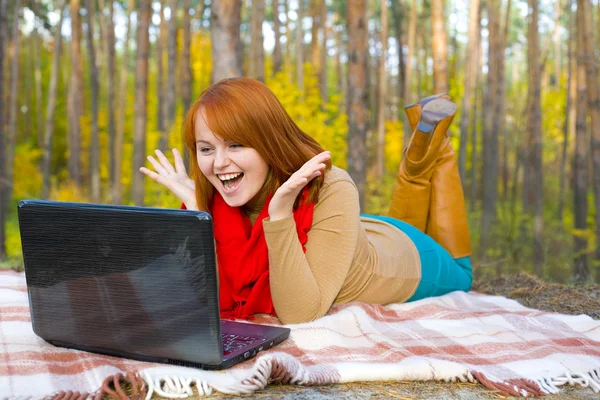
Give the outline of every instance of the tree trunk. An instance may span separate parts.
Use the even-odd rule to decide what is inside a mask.
[[[573,12],[569,10],[569,30],[567,54],[567,80],[566,97],[565,118],[563,126],[563,141],[561,154],[559,194],[557,214],[557,218],[560,222],[562,227],[564,223],[564,215],[565,189],[567,158],[567,153],[571,121],[572,95],[571,97],[572,87],[572,76],[573,72],[572,69],[574,57],[573,56],[574,29],[573,20]]]
[[[24,90],[25,98],[24,109],[22,109],[24,115],[21,121],[21,127],[20,131],[23,132],[21,140],[31,145],[32,127],[32,122],[33,92],[34,72],[35,68],[33,62],[34,57],[33,54],[33,46],[30,44],[29,46],[25,45],[26,59],[24,68],[27,72],[24,72],[25,85]],[[27,42],[31,43],[29,40]]]
[[[344,65],[342,61],[342,55],[344,47],[344,43],[342,37],[342,31],[336,30],[333,35],[335,43],[335,55],[334,60],[336,75],[336,81],[337,91],[342,95],[341,102],[342,106],[341,107],[342,111],[346,109],[347,97],[347,80],[344,73]]]
[[[366,54],[367,72],[366,83],[368,92],[367,97],[368,106],[367,121],[367,143],[371,144],[374,132],[376,132],[377,114],[377,91],[378,81],[377,79],[379,71],[379,58],[370,53],[370,47]],[[377,43],[379,34],[377,28],[370,31],[367,27],[368,43]],[[369,20],[369,15],[366,15],[367,21]]]
[[[339,106],[341,110],[347,110],[348,100],[348,86],[347,67],[347,63],[342,62],[342,54],[347,54],[346,47],[346,43],[343,39],[343,32],[337,28],[333,34],[336,51],[335,60],[336,68],[337,89],[341,96]],[[339,15],[334,15],[334,24],[337,24],[339,20]]]
[[[16,139],[16,128],[18,97],[19,91],[17,87],[19,80],[19,64],[20,42],[19,18],[21,11],[20,0],[14,0],[13,7],[12,58],[11,62],[10,87],[10,93],[8,137],[5,147],[6,162],[5,183],[5,201],[4,205],[7,209],[7,214],[9,204],[12,196],[14,180],[13,174],[14,170],[14,159]]]
[[[107,59],[107,55],[104,50],[107,48],[107,44],[105,42],[105,37],[104,33],[107,29],[104,17],[103,12],[101,12],[98,20],[100,27],[100,34],[98,38],[99,44],[95,49],[96,55],[96,64],[97,70],[105,66]],[[96,7],[95,3],[100,1],[94,0],[94,10]]]
[[[4,114],[1,110],[4,110],[4,82],[5,78],[4,71],[5,30],[6,24],[7,0],[0,0],[0,159],[1,160],[5,160],[5,127]],[[6,258],[6,218],[5,205],[9,201],[5,198],[4,181],[5,171],[4,162],[0,162],[0,262]]]
[[[598,59],[594,39],[591,2],[588,0],[578,0],[578,9],[581,7],[584,14],[584,19],[579,26],[583,28],[583,41],[585,48],[585,57],[583,61],[586,69],[587,97],[592,133],[592,152],[594,184],[594,195],[595,209],[600,211],[600,83],[598,73]],[[600,212],[595,212],[596,232],[596,261],[600,260],[600,218]]]
[[[349,128],[348,133],[348,171],[357,186],[360,196],[361,209],[364,210],[365,201],[366,171],[366,135],[367,113],[367,68],[366,61],[368,32],[367,28],[366,11],[367,5],[366,0],[349,0],[347,12],[348,24],[348,102],[347,111]]]
[[[133,150],[133,166],[132,187],[131,191],[134,204],[140,206],[144,205],[144,175],[138,172],[138,169],[145,164],[146,146],[146,117],[148,74],[148,60],[150,55],[149,36],[149,25],[152,11],[151,4],[151,0],[141,0],[139,3],[137,37],[137,45],[135,81],[135,114],[134,127]]]
[[[84,93],[81,47],[81,33],[80,0],[70,0],[71,40],[70,46],[71,52],[71,68],[67,102],[68,126],[68,148],[69,152],[68,163],[68,170],[70,179],[79,187],[83,185],[81,170],[81,143],[80,120],[82,113]]]
[[[416,81],[415,100],[421,99],[423,96],[422,89],[423,91],[423,83],[426,79],[427,71],[422,71],[421,65],[427,65],[429,55],[426,43],[427,38],[422,35],[416,35],[415,52],[415,59],[414,70],[416,75],[415,79]],[[425,24],[424,11],[420,10],[418,17],[418,25]],[[428,94],[432,91],[426,89]]]
[[[119,94],[117,98],[118,103],[117,110],[117,118],[116,135],[114,151],[115,173],[115,180],[112,189],[112,200],[113,204],[120,204],[122,201],[122,182],[121,178],[122,170],[123,146],[124,132],[124,112],[126,100],[127,86],[127,76],[129,68],[129,45],[131,33],[131,18],[134,8],[134,0],[128,0],[127,19],[123,56],[120,70],[119,87]]]
[[[478,145],[478,114],[480,107],[480,84],[482,72],[479,66],[476,73],[476,81],[474,93],[473,114],[471,118],[471,167],[470,174],[471,178],[470,187],[470,211],[475,212],[478,199],[477,159]],[[476,58],[480,61],[482,52],[481,45],[477,49]]]
[[[448,82],[448,64],[447,35],[444,17],[445,0],[431,0],[432,35],[433,68],[434,86],[434,93],[448,93],[449,89]]]
[[[405,85],[405,62],[403,52],[402,22],[403,13],[401,1],[392,1],[391,4],[392,13],[394,21],[394,32],[397,45],[398,63],[398,76],[397,80],[398,88],[398,110],[401,111],[401,106],[405,104],[404,98],[405,92],[404,83]]]
[[[59,11],[59,19],[54,36],[54,48],[53,61],[50,82],[48,90],[48,97],[45,122],[44,139],[44,147],[42,167],[43,175],[42,199],[49,199],[50,189],[51,162],[54,128],[54,116],[56,105],[56,96],[58,75],[60,66],[59,64],[62,39],[61,31],[62,29],[65,0],[59,0],[59,6],[55,9]]]
[[[190,0],[183,0],[183,8],[184,12],[183,23],[183,44],[181,64],[181,89],[184,112],[187,112],[191,105],[192,101],[192,88],[193,84],[192,80],[191,59],[190,51],[191,47],[191,18],[190,14],[191,2]]]
[[[466,171],[467,141],[470,117],[470,113],[472,106],[472,95],[476,90],[477,69],[479,61],[477,56],[480,45],[480,0],[470,0],[468,37],[468,41],[465,58],[465,81],[460,123],[460,143],[458,165],[459,163],[459,173],[464,187],[466,182],[465,175]]]
[[[529,66],[529,85],[531,85],[530,93],[532,97],[530,112],[531,139],[532,182],[532,186],[534,197],[534,255],[533,259],[535,272],[537,276],[542,277],[544,260],[542,235],[543,233],[543,191],[542,148],[541,117],[541,80],[539,64],[539,44],[538,21],[539,17],[538,4],[538,0],[529,0],[529,5],[531,12],[528,31],[529,36],[528,43],[528,48],[532,62]]]
[[[272,5],[273,9],[274,37],[273,64],[273,75],[281,72],[283,64],[283,60],[281,44],[280,35],[281,37],[281,25],[279,9],[279,0],[274,0]],[[287,20],[287,14],[286,16],[286,22]]]
[[[240,76],[242,75],[242,44],[240,36],[241,12],[241,0],[212,0],[211,5],[211,39],[213,67],[212,75],[211,79],[213,83],[217,82],[225,78]]]
[[[292,44],[292,34],[290,26],[289,9],[288,2],[284,0],[284,10],[286,18],[285,19],[286,43],[285,64],[288,76],[289,82],[293,81],[292,68],[292,50],[291,52]]]
[[[417,0],[412,1],[408,33],[408,50],[406,60],[404,88],[404,106],[407,106],[415,101],[412,90],[412,83],[413,75],[412,77],[413,65],[415,62],[414,58],[416,46],[417,9]],[[406,115],[404,115],[403,125],[404,127],[404,147],[406,147],[409,142],[412,132]]]
[[[43,107],[42,93],[41,74],[40,51],[40,44],[41,40],[38,29],[39,11],[39,5],[37,1],[33,2],[34,24],[32,34],[32,39],[34,48],[33,53],[33,60],[35,72],[34,71],[35,87],[36,109],[36,133],[37,139],[36,143],[39,148],[43,148],[43,118],[44,116],[42,111]]]
[[[175,117],[176,105],[176,84],[175,73],[177,69],[176,62],[177,42],[178,22],[177,20],[178,0],[170,0],[170,12],[168,46],[168,60],[166,100],[166,124],[167,136],[165,144],[165,150],[168,146],[168,133],[171,131]]]
[[[320,61],[320,53],[319,46],[320,48],[319,36],[323,23],[321,19],[321,4],[324,0],[310,0],[310,16],[312,21],[311,32],[311,61],[313,69],[313,73],[318,76],[320,72],[321,68]]]
[[[483,196],[480,249],[480,258],[484,259],[490,237],[490,233],[496,219],[498,175],[498,133],[494,121],[497,108],[496,101],[498,69],[499,25],[499,18],[498,14],[499,6],[498,0],[488,0],[487,5],[489,40],[488,57],[488,82],[484,105],[484,124],[482,150],[483,155],[482,159],[483,163],[481,176]]]
[[[553,34],[554,41],[555,71],[555,79],[557,86],[559,86],[562,72],[561,69],[562,56],[561,51],[561,46],[560,33],[557,29]],[[561,6],[562,0],[555,0],[555,24],[559,24],[560,19],[562,4]],[[571,0],[566,0],[569,2]]]
[[[381,0],[381,33],[380,37],[381,45],[381,53],[379,63],[378,80],[377,113],[377,127],[378,131],[377,144],[377,175],[379,179],[383,178],[385,171],[385,162],[384,158],[385,150],[385,107],[387,79],[386,70],[387,45],[388,33],[388,12],[386,0]]]
[[[297,85],[301,93],[304,93],[304,39],[303,37],[304,33],[302,23],[304,16],[304,0],[298,0],[297,20],[296,25],[296,73]]]
[[[449,42],[448,46],[449,50],[448,63],[448,81],[456,81],[456,77],[459,70],[462,66],[460,65],[461,57],[459,57],[460,50],[460,46],[458,42],[458,33],[457,24],[453,24],[452,29],[449,29]],[[450,3],[453,9],[451,14],[457,14],[456,3]]]
[[[108,80],[108,116],[109,120],[108,125],[109,147],[111,149],[115,148],[116,135],[115,128],[116,80],[116,61],[115,46],[114,5],[112,0],[108,1],[108,14],[107,19],[104,25],[105,28],[102,34],[105,38],[107,60]],[[114,151],[109,151],[109,181],[112,186],[119,177],[115,177],[115,162]],[[99,0],[100,9],[104,11],[106,7],[104,0]],[[102,11],[101,18],[104,14]]]
[[[576,83],[577,87],[576,110],[576,124],[575,151],[573,171],[574,179],[574,198],[575,230],[580,232],[587,229],[588,201],[588,155],[587,150],[590,142],[587,133],[587,98],[585,54],[586,50],[585,41],[585,9],[578,0],[577,14],[577,68]],[[587,236],[573,233],[575,256],[573,266],[573,277],[575,282],[584,283],[588,281],[590,274],[586,252],[587,246]]]
[[[156,81],[157,83],[156,89],[157,93],[157,127],[161,134],[159,139],[158,148],[163,151],[165,151],[168,144],[168,129],[166,123],[166,109],[166,88],[164,78],[164,53],[168,38],[167,23],[165,15],[165,0],[160,0],[160,15],[159,36],[156,42],[157,77]]]
[[[94,23],[95,9],[94,0],[86,0],[87,16],[87,46],[88,50],[90,73],[92,124],[92,130],[89,153],[90,157],[90,199],[95,203],[99,203],[101,199],[100,196],[100,148],[99,139],[98,116],[99,83],[98,70],[96,63],[96,51],[94,43]]]
[[[252,0],[251,24],[250,28],[251,32],[250,45],[249,68],[248,75],[251,77],[263,82],[265,81],[265,64],[264,43],[264,39],[262,31],[262,27],[265,15],[265,0]]]
[[[497,104],[497,109],[495,115],[495,122],[498,128],[497,130],[502,137],[502,144],[503,148],[502,155],[502,185],[503,189],[502,194],[504,202],[508,199],[508,138],[510,137],[506,131],[506,116],[505,107],[506,95],[505,72],[505,60],[506,48],[508,41],[509,26],[511,9],[511,0],[508,0],[505,14],[505,18],[500,35],[500,45],[498,55],[498,67]]]
[[[327,45],[328,32],[329,32],[327,25],[328,8],[325,0],[323,0],[321,4],[321,17],[322,33],[320,49],[320,69],[318,77],[319,86],[320,90],[320,94],[322,101],[323,107],[327,102],[328,98],[327,75],[327,56],[328,52]]]

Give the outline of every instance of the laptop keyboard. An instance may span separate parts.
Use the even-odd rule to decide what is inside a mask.
[[[260,342],[261,338],[256,337],[252,337],[241,335],[222,333],[223,351],[223,355],[227,355],[236,351],[254,344]]]

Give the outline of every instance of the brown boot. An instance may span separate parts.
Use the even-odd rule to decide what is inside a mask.
[[[425,232],[429,214],[431,190],[431,180],[441,144],[446,137],[446,132],[453,119],[456,109],[454,103],[444,99],[433,99],[424,105],[410,142],[405,152],[397,178],[396,186],[388,215],[408,223]]]
[[[455,258],[470,256],[471,252],[469,232],[467,218],[466,207],[455,154],[448,138],[446,138],[440,148],[440,153],[431,179],[430,206],[428,221],[424,231],[446,249]],[[439,94],[428,97],[406,107],[405,110],[412,128],[416,127],[420,119],[422,107],[430,101],[437,98],[449,99],[449,95]]]
[[[449,138],[447,136],[441,145],[431,181],[431,191],[429,216],[425,232],[450,253],[454,259],[471,255],[470,240],[466,208],[456,157]]]

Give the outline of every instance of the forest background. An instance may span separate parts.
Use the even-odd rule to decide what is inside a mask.
[[[137,172],[153,149],[184,148],[180,132],[185,111],[204,88],[224,77],[246,75],[263,81],[273,90],[297,124],[333,153],[333,163],[348,170],[360,189],[363,213],[386,214],[404,146],[411,134],[402,107],[434,93],[449,93],[459,108],[450,132],[458,159],[468,209],[476,277],[484,277],[527,271],[549,280],[571,283],[600,281],[600,175],[600,77],[599,73],[600,1],[590,0],[259,0],[0,0],[0,266],[18,268],[22,263],[17,214],[17,201],[31,198],[178,208],[179,202],[169,191]]]

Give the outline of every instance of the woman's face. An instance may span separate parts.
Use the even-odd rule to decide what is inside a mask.
[[[232,207],[239,207],[245,205],[259,193],[266,180],[270,167],[255,149],[243,146],[237,143],[225,141],[220,137],[212,132],[206,124],[204,111],[200,109],[197,113],[195,121],[195,130],[197,154],[196,155],[199,167],[202,173],[211,183],[221,195],[227,204]]]

